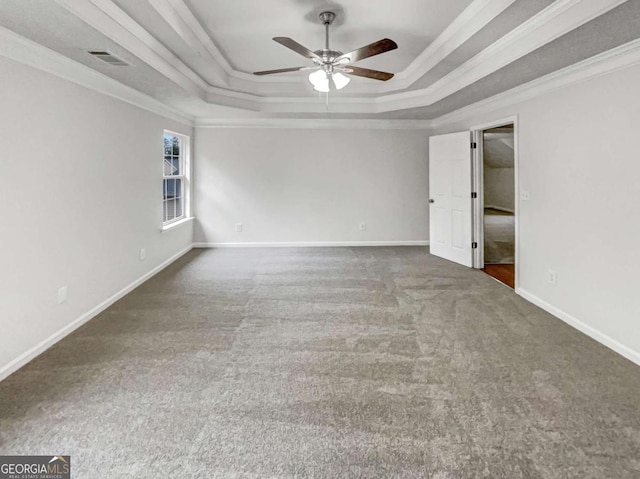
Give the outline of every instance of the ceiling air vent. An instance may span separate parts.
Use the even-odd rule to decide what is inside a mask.
[[[124,61],[118,57],[106,51],[88,51],[88,53],[97,58],[111,65],[116,66],[126,66],[129,64]]]

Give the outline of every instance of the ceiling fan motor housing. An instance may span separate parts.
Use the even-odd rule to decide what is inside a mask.
[[[319,14],[319,17],[323,25],[331,25],[335,19],[336,15],[334,12],[328,11],[326,11]]]
[[[315,53],[322,58],[323,63],[329,63],[333,62],[336,58],[340,57],[343,53],[342,52],[330,49],[321,49],[323,50],[318,50],[313,53]]]

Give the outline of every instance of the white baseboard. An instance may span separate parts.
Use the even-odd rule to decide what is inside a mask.
[[[363,242],[239,242],[201,243],[194,243],[193,248],[293,248],[316,247],[355,247],[388,246],[428,246],[430,241],[365,241]]]
[[[95,307],[35,346],[0,368],[0,381],[1,381],[39,355],[81,326],[96,316],[144,282],[165,268],[191,250],[193,247],[192,245],[173,256],[158,266],[142,276]]]
[[[555,307],[534,295],[522,289],[518,289],[516,292],[525,299],[551,314],[595,340],[638,365],[640,365],[640,352],[635,351],[614,339],[590,326],[567,313]]]

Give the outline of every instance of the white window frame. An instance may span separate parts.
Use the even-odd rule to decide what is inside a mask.
[[[186,135],[164,129],[163,134],[162,178],[161,196],[162,212],[162,223],[163,229],[167,227],[183,221],[191,217],[190,207],[191,207],[190,162],[190,137]],[[181,179],[182,209],[182,215],[165,221],[165,211],[164,184],[167,179]],[[165,136],[175,137],[179,139],[179,167],[180,175],[167,175],[165,163],[164,140]]]

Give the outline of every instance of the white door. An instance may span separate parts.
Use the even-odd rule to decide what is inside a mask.
[[[430,252],[435,255],[469,267],[473,265],[472,234],[472,208],[471,187],[472,183],[471,166],[471,133],[467,131],[430,137],[429,146],[430,238]]]

